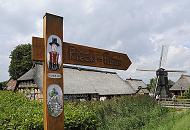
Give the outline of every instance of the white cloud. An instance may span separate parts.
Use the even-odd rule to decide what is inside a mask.
[[[83,2],[84,11],[88,14],[92,13],[94,10],[95,6],[96,2],[95,4],[96,0],[85,0],[84,4]],[[97,1],[98,1],[99,0],[97,0]]]
[[[10,60],[9,61],[9,56],[5,55],[0,55],[0,62],[1,60],[0,65],[0,79],[3,80],[7,80],[8,76],[9,76],[8,71],[8,65],[6,64],[9,64]]]
[[[174,46],[170,47],[168,54],[168,65],[170,68],[183,69],[188,71],[190,68],[190,61],[188,60],[190,56],[190,48],[185,47],[181,45],[177,45],[179,46]]]
[[[109,48],[109,50],[116,51],[117,51],[122,47],[123,43],[123,42],[119,40]]]
[[[137,72],[136,68],[150,68],[157,69],[160,57],[161,45],[167,43],[170,47],[166,64],[168,68],[181,69],[188,70],[188,74],[190,74],[190,63],[188,59],[190,55],[190,9],[189,7],[190,1],[186,0],[182,1],[175,0],[171,1],[159,0],[160,1],[128,0],[108,0],[78,0],[76,5],[76,0],[42,0],[38,1],[30,0],[13,0],[9,1],[5,0],[0,0],[0,10],[1,14],[0,25],[0,40],[4,46],[0,48],[0,57],[7,56],[1,60],[0,60],[5,66],[9,66],[9,59],[10,51],[18,44],[31,42],[31,36],[42,36],[42,18],[46,12],[53,13],[64,17],[64,40],[66,41],[79,43],[85,45],[127,53],[133,63],[129,69],[125,72],[119,71],[121,76],[124,78],[130,77],[135,78],[140,78],[147,81],[155,75],[155,73],[149,73]],[[0,75],[0,81],[8,79],[8,67],[4,68],[0,67],[0,73],[3,72],[4,76]]]

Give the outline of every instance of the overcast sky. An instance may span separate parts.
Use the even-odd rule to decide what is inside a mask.
[[[189,9],[190,1],[188,0],[161,0],[157,1],[149,0],[8,0],[0,0],[0,10],[1,14],[0,19],[0,39],[1,43],[0,50],[0,81],[9,80],[8,68],[10,61],[9,57],[10,53],[17,45],[25,43],[31,43],[32,36],[42,36],[42,19],[45,13],[47,12],[64,17],[64,41],[79,43],[83,45],[116,51],[128,54],[132,62],[132,64],[127,71],[117,71],[122,78],[134,78],[143,79],[146,83],[150,78],[155,77],[155,73],[149,72],[142,72],[136,71],[136,68],[147,69],[158,69],[161,50],[161,46],[165,43],[168,47],[168,55],[164,67],[168,69],[187,70],[189,75],[190,73],[190,7]],[[181,76],[178,74],[172,75],[171,79],[175,80]]]

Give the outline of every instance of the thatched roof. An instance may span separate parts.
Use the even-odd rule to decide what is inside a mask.
[[[64,68],[64,88],[65,94],[91,93],[97,93],[100,95],[118,95],[131,94],[135,93],[129,84],[128,84],[123,80],[115,73],[101,72],[84,70],[72,69],[68,68]]]
[[[115,72],[111,72],[98,70],[84,68],[78,67],[68,66],[64,66],[64,94],[84,94],[97,93],[100,95],[117,95],[134,94],[135,92],[128,83],[127,83],[118,76]],[[34,68],[30,70],[20,78],[17,80],[22,81],[20,80],[25,81],[29,79],[32,79],[38,86],[42,91],[42,72],[43,68],[41,64],[37,64]]]
[[[10,90],[14,91],[16,86],[17,81],[12,79],[11,79],[7,82],[6,86],[7,86],[6,90]]]
[[[31,69],[19,78],[18,77],[17,81],[28,81],[33,80],[34,74],[34,68]]]
[[[131,79],[126,79],[126,81],[131,87],[132,85],[132,89],[133,88],[135,92],[137,92],[141,89],[143,89],[144,94],[145,93],[149,93],[148,88],[147,90],[147,86],[142,80],[138,79],[133,79],[129,78]]]
[[[181,75],[181,76],[177,81],[170,89],[171,91],[175,91],[180,90],[178,91],[183,90],[189,90],[190,84],[190,76],[188,75]]]

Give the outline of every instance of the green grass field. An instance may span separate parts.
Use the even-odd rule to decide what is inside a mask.
[[[157,130],[190,130],[190,110],[181,109],[180,111],[178,110],[176,111],[175,109],[174,111],[169,113],[166,115],[161,117],[161,118],[159,117],[156,119],[152,121],[148,124],[147,124],[143,130],[154,130],[152,129]]]

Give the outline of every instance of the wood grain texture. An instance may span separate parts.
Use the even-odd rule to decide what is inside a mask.
[[[106,50],[90,47],[80,45],[71,43],[64,42],[63,45],[64,45],[63,50],[64,59],[63,57],[63,63],[67,64],[71,64],[87,66],[99,67],[103,68],[116,69],[123,70],[127,70],[128,68],[131,64],[131,62],[127,54],[124,54],[116,52]]]
[[[44,62],[45,58],[44,59],[45,49],[44,42],[44,38],[34,37],[32,37],[32,61],[40,61]]]
[[[50,78],[48,76],[49,73],[57,73],[61,75],[63,77],[63,63],[67,64],[71,64],[87,66],[100,67],[105,68],[116,69],[127,70],[130,65],[131,65],[131,61],[130,60],[126,54],[119,53],[101,49],[84,46],[71,43],[63,42],[63,19],[62,17],[46,13],[46,14],[43,19],[43,38],[36,37],[32,37],[32,60],[35,61],[39,61],[43,62],[44,69],[43,72],[43,94],[44,116],[44,129],[47,130],[64,130],[64,111],[57,117],[50,116],[48,113],[47,102],[47,92],[48,86],[52,84],[56,84],[60,86],[62,90],[62,94],[63,92],[64,88],[63,78]],[[63,62],[58,70],[54,71],[49,69],[48,67],[47,60],[47,47],[48,37],[52,35],[56,35],[57,36],[61,39],[62,43],[62,58]]]
[[[72,64],[76,65],[89,66],[105,68],[116,69],[123,70],[127,70],[128,68],[131,64],[131,62],[127,54],[124,54],[116,52],[100,49],[91,47],[83,46],[82,45],[65,42],[63,42],[63,63],[66,64]],[[38,55],[37,57],[36,55],[34,56],[36,61],[40,61],[38,60],[45,61],[41,58],[45,56]],[[37,48],[35,51],[36,51],[39,53],[38,51],[43,49],[43,51],[45,51],[42,46],[42,49]],[[34,40],[40,44],[40,41]]]
[[[63,94],[63,79],[64,78],[54,79],[48,77],[48,73],[58,73],[62,75],[63,78],[63,75],[63,64],[62,63],[60,69],[53,71],[48,69],[47,60],[47,58],[43,58],[45,59],[44,65],[45,63],[44,72],[44,80],[43,93],[44,115],[44,129],[47,130],[64,130],[64,111],[57,117],[50,116],[48,113],[47,102],[47,87],[51,84],[57,84],[61,87]],[[43,29],[44,43],[45,49],[44,54],[46,57],[47,51],[46,53],[47,47],[47,41],[49,36],[52,35],[57,35],[63,42],[63,18],[61,17],[46,13],[43,20]]]

